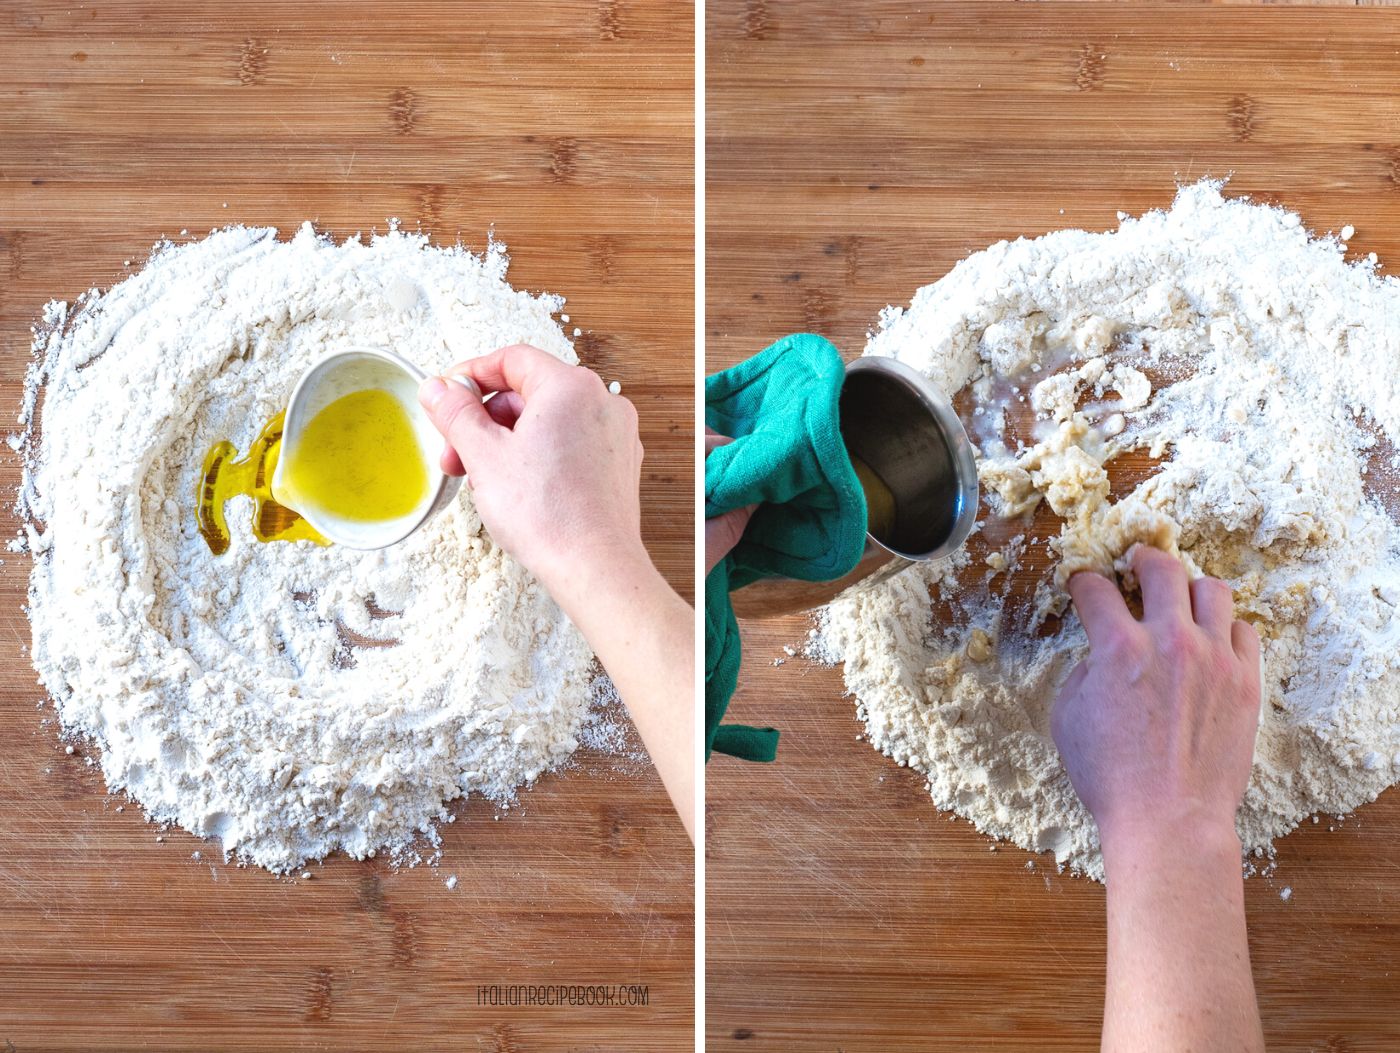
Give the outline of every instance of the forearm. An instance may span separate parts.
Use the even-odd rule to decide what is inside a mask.
[[[1108,898],[1108,960],[1103,1045],[1104,1053],[1175,1053],[1182,1050],[1252,1053],[1264,1049],[1247,948],[1240,846],[1232,828],[1209,832],[1186,825],[1179,837],[1109,840],[1104,849]]]
[[[551,578],[551,592],[587,640],[617,688],[688,833],[693,839],[695,760],[693,700],[695,677],[694,642],[695,611],[668,586],[639,542],[634,548],[602,559],[581,559]]]

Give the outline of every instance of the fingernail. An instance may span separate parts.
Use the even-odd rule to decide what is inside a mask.
[[[422,382],[418,390],[419,401],[429,411],[433,410],[447,392],[446,382],[440,377],[434,376],[426,379]]]

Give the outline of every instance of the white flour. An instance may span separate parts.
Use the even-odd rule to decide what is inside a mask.
[[[1375,274],[1375,259],[1348,266],[1335,239],[1310,240],[1297,215],[1222,197],[1220,183],[1182,188],[1173,209],[1123,221],[1115,233],[1066,232],[991,246],[917,293],[908,310],[886,309],[865,353],[893,356],[924,372],[950,394],[970,385],[984,493],[996,512],[1021,518],[989,518],[964,554],[951,565],[918,568],[832,604],[815,649],[845,660],[845,679],[876,748],[926,775],[935,804],[1027,849],[1053,851],[1058,862],[1101,878],[1097,830],[1072,789],[1049,735],[1049,711],[1060,685],[1088,647],[1059,587],[1066,575],[1043,572],[1034,604],[1006,600],[1007,575],[1049,530],[1048,562],[1123,572],[1122,554],[1137,539],[1183,553],[1195,570],[1225,579],[1236,591],[1237,614],[1256,623],[1264,642],[1264,699],[1252,781],[1237,823],[1247,849],[1264,849],[1311,814],[1348,812],[1400,780],[1400,544],[1394,440],[1400,425],[1400,281]],[[1104,464],[1130,448],[1165,456],[1160,472],[1110,497]]]
[[[31,436],[22,507],[31,521],[33,662],[66,727],[95,739],[108,785],[137,799],[152,817],[218,839],[239,858],[282,873],[339,848],[355,858],[403,848],[447,817],[445,803],[472,792],[502,802],[571,755],[590,699],[591,652],[534,579],[489,541],[467,495],[410,540],[381,554],[252,539],[248,499],[228,504],[232,548],[215,558],[195,526],[196,489],[206,448],[227,437],[245,451],[261,426],[283,406],[298,375],[323,353],[350,344],[386,345],[432,371],[512,342],[529,342],[574,363],[577,359],[553,317],[562,300],[514,291],[505,281],[506,258],[495,246],[481,258],[401,232],[335,245],[306,226],[285,243],[270,229],[229,228],[191,246],[162,246],[145,268],[104,295],[89,293],[75,311],[50,303],[40,330],[21,423],[32,426],[39,385],[45,392],[41,434]]]

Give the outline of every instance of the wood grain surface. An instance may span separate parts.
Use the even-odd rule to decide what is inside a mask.
[[[233,223],[274,224],[289,233],[306,218],[337,236],[384,227],[388,218],[481,249],[491,229],[510,247],[514,285],[565,294],[581,356],[638,403],[645,444],[646,539],[667,576],[691,594],[693,390],[693,7],[670,0],[560,0],[546,4],[422,2],[12,2],[0,6],[0,399],[14,407],[28,356],[28,330],[45,300],[113,283],[142,261],[156,239]],[[46,1050],[676,1050],[693,1048],[693,870],[690,845],[649,767],[582,755],[578,769],[547,778],[503,817],[474,801],[446,828],[441,868],[406,871],[333,857],[306,882],[224,865],[215,847],[174,829],[159,836],[134,806],[106,796],[84,753],[63,753],[24,655],[26,558],[5,555],[0,581],[0,1048],[12,1053]],[[647,984],[646,1007],[478,1007],[478,984]],[[19,468],[5,450],[0,481],[13,487]]]
[[[1288,204],[1318,231],[1356,225],[1351,250],[1400,265],[1400,12],[1324,9],[812,2],[713,0],[707,6],[707,368],[721,369],[794,329],[822,332],[853,356],[885,303],[901,303],[968,253],[995,241],[1067,227],[1112,229],[1116,214],[1169,205],[1177,181],[1231,174],[1230,192]],[[815,667],[782,651],[805,636],[809,622],[799,617],[744,624],[745,663],[730,719],[783,729],[778,762],[764,767],[717,756],[707,767],[707,1044],[714,1050],[1083,1050],[1096,1048],[1103,990],[1103,890],[1090,882],[1057,874],[1044,858],[989,841],[933,808],[919,778],[865,744],[838,670]],[[1246,883],[1252,956],[1269,1045],[1274,1053],[1355,1053],[1400,1049],[1400,796],[1392,791],[1346,820],[1309,825],[1279,843],[1277,873]]]

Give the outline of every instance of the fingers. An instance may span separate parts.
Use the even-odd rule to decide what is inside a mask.
[[[1235,620],[1230,627],[1230,635],[1232,647],[1237,657],[1244,663],[1251,666],[1257,666],[1260,660],[1260,642],[1257,632],[1251,624],[1241,620]]]
[[[1230,635],[1232,647],[1243,668],[1247,693],[1246,697],[1249,711],[1256,719],[1262,703],[1262,690],[1263,670],[1259,637],[1253,626],[1246,622],[1238,620],[1232,623]]]
[[[705,527],[705,544],[706,574],[716,566],[738,543],[754,511],[757,506],[746,506],[706,520]]]
[[[451,476],[465,476],[466,471],[457,452],[449,445],[445,444],[440,457],[440,467],[444,474]]]
[[[430,377],[419,387],[419,399],[430,418],[455,453],[456,460],[451,462],[445,453],[440,462],[444,471],[450,474],[463,474],[452,470],[460,466],[465,470],[473,458],[496,441],[499,425],[494,422],[481,401],[479,393],[460,383],[450,383],[439,377]]]
[[[716,448],[732,443],[734,440],[715,431],[707,426],[705,436],[705,451],[706,455]]]
[[[524,408],[524,401],[518,392],[512,391],[501,391],[487,399],[484,404],[488,413],[497,424],[508,429],[513,429],[515,424]]]
[[[1143,597],[1144,621],[1169,620],[1175,618],[1191,619],[1191,600],[1185,567],[1180,560],[1160,550],[1144,544],[1134,545],[1131,555],[1132,564],[1139,581]]]
[[[466,376],[476,382],[484,392],[516,391],[527,401],[538,387],[552,377],[576,368],[546,352],[528,345],[517,344],[505,347],[485,356],[464,361],[452,367],[447,373]]]
[[[706,520],[705,527],[705,570],[707,575],[738,543],[757,505],[749,505]],[[732,443],[734,439],[721,434],[706,426],[705,435],[705,452],[707,456],[714,449]]]
[[[1233,619],[1233,597],[1229,586],[1216,578],[1204,577],[1189,583],[1189,590],[1192,612],[1196,624],[1211,635],[1222,638],[1230,632]]]
[[[1124,625],[1135,621],[1116,585],[1108,579],[1096,573],[1080,571],[1069,579],[1068,588],[1078,615],[1085,628],[1091,647],[1103,642]]]

